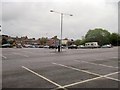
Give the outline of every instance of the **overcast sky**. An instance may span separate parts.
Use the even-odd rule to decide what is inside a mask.
[[[69,14],[73,14],[73,16],[72,17],[67,15],[64,16],[63,25],[63,38],[78,39],[85,35],[89,29],[100,28],[102,28],[110,31],[111,32],[118,32],[118,1],[120,0],[38,0],[26,0],[26,3],[25,0],[3,0],[2,3],[2,30],[3,34],[7,34],[11,36],[27,36],[31,38],[33,37],[37,38],[42,37],[49,37],[49,38],[56,35],[59,37],[60,37],[60,15],[56,13],[51,13],[50,10],[67,13]],[[0,6],[1,8],[1,4]]]

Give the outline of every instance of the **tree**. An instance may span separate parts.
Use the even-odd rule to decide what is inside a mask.
[[[8,40],[7,39],[3,37],[2,40],[2,46],[4,44],[8,44]]]
[[[118,34],[118,46],[120,46],[120,34]]]
[[[58,40],[57,36],[53,36],[55,37],[51,37],[53,38],[51,39]]]
[[[110,35],[111,35],[109,31],[108,33],[108,31],[101,28],[97,28],[93,30],[89,30],[85,36],[85,42],[98,42],[99,45],[102,46],[100,45],[110,44]]]
[[[14,41],[13,39],[8,39],[8,41],[11,45],[15,42]]]
[[[47,42],[47,38],[42,37],[41,39],[40,37],[40,43],[41,45],[45,45]]]
[[[77,46],[81,44],[81,40],[80,39],[76,39],[78,40],[75,40],[74,44],[75,42],[75,46],[76,44]]]
[[[85,45],[85,36],[82,36],[82,41],[81,39],[80,45]]]
[[[110,39],[111,44],[114,46],[116,46],[120,45],[120,34],[116,33],[112,33]]]

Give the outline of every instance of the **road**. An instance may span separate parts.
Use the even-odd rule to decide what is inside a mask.
[[[108,48],[88,49],[70,49],[72,50],[65,49],[61,52],[60,53],[54,50],[55,49],[31,48],[24,48],[20,49],[14,48],[9,49],[7,48],[2,49],[2,80],[3,78],[2,83],[3,90],[6,88],[32,88],[42,90],[42,89],[53,90],[69,90],[77,88],[118,88],[118,84],[120,81],[118,78],[119,71],[118,70],[118,62],[119,64],[118,57],[118,47],[114,47],[112,48]]]

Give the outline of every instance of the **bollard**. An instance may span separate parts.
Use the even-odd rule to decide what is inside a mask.
[[[60,44],[58,47],[58,52],[60,52]]]

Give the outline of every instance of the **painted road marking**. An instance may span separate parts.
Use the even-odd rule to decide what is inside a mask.
[[[64,67],[78,71],[83,72],[94,75],[98,76],[102,76],[103,77],[103,75],[98,74],[94,73],[84,70],[83,70],[69,66],[68,66],[61,64],[55,63],[51,63],[53,64]],[[120,80],[113,78],[109,77],[105,77],[104,75],[104,78],[106,78],[117,81],[120,81]],[[117,71],[116,73],[118,73]]]
[[[97,60],[105,60],[101,58],[102,59],[96,58],[94,59]]]
[[[53,64],[64,67],[78,71],[83,72],[94,75],[99,76],[99,74],[93,73],[88,71],[77,69],[79,68],[73,68],[75,67],[68,66],[61,64],[55,63],[51,63]]]
[[[113,57],[111,58],[118,59],[118,57],[117,57]]]
[[[99,79],[105,77],[118,73],[119,72],[116,72],[112,73],[105,75],[94,78],[85,80],[83,81],[78,82],[66,85],[63,86],[64,88],[72,86],[79,84],[80,84],[91,81]]]
[[[96,65],[107,67],[112,68],[117,68],[119,67],[110,66],[102,64],[98,64],[90,62],[84,61],[74,60],[74,61],[87,63],[91,64]]]
[[[29,51],[23,51],[21,52],[29,53],[33,54],[33,52],[29,52],[31,51],[27,52]]]
[[[2,55],[2,58],[6,59],[8,58]]]
[[[109,75],[113,75],[118,73],[120,72],[116,72],[105,75],[100,75],[100,76],[95,78],[89,79],[82,81],[70,84],[62,86],[58,84],[53,81],[52,81],[49,79],[39,74],[28,68],[24,66],[21,67],[28,71],[38,76],[51,83],[57,86],[59,87],[57,88],[61,88],[65,89],[67,87],[73,86],[79,84],[91,81],[101,78],[111,76]],[[55,63],[54,62],[54,64],[55,64]]]
[[[41,75],[30,69],[24,66],[21,67],[28,71],[38,76],[39,77],[40,77],[45,80],[55,85],[56,86],[60,87],[58,88],[64,88],[62,86],[51,80]]]
[[[29,56],[20,54],[21,53],[13,53],[13,54],[22,56],[26,57],[30,57]]]

